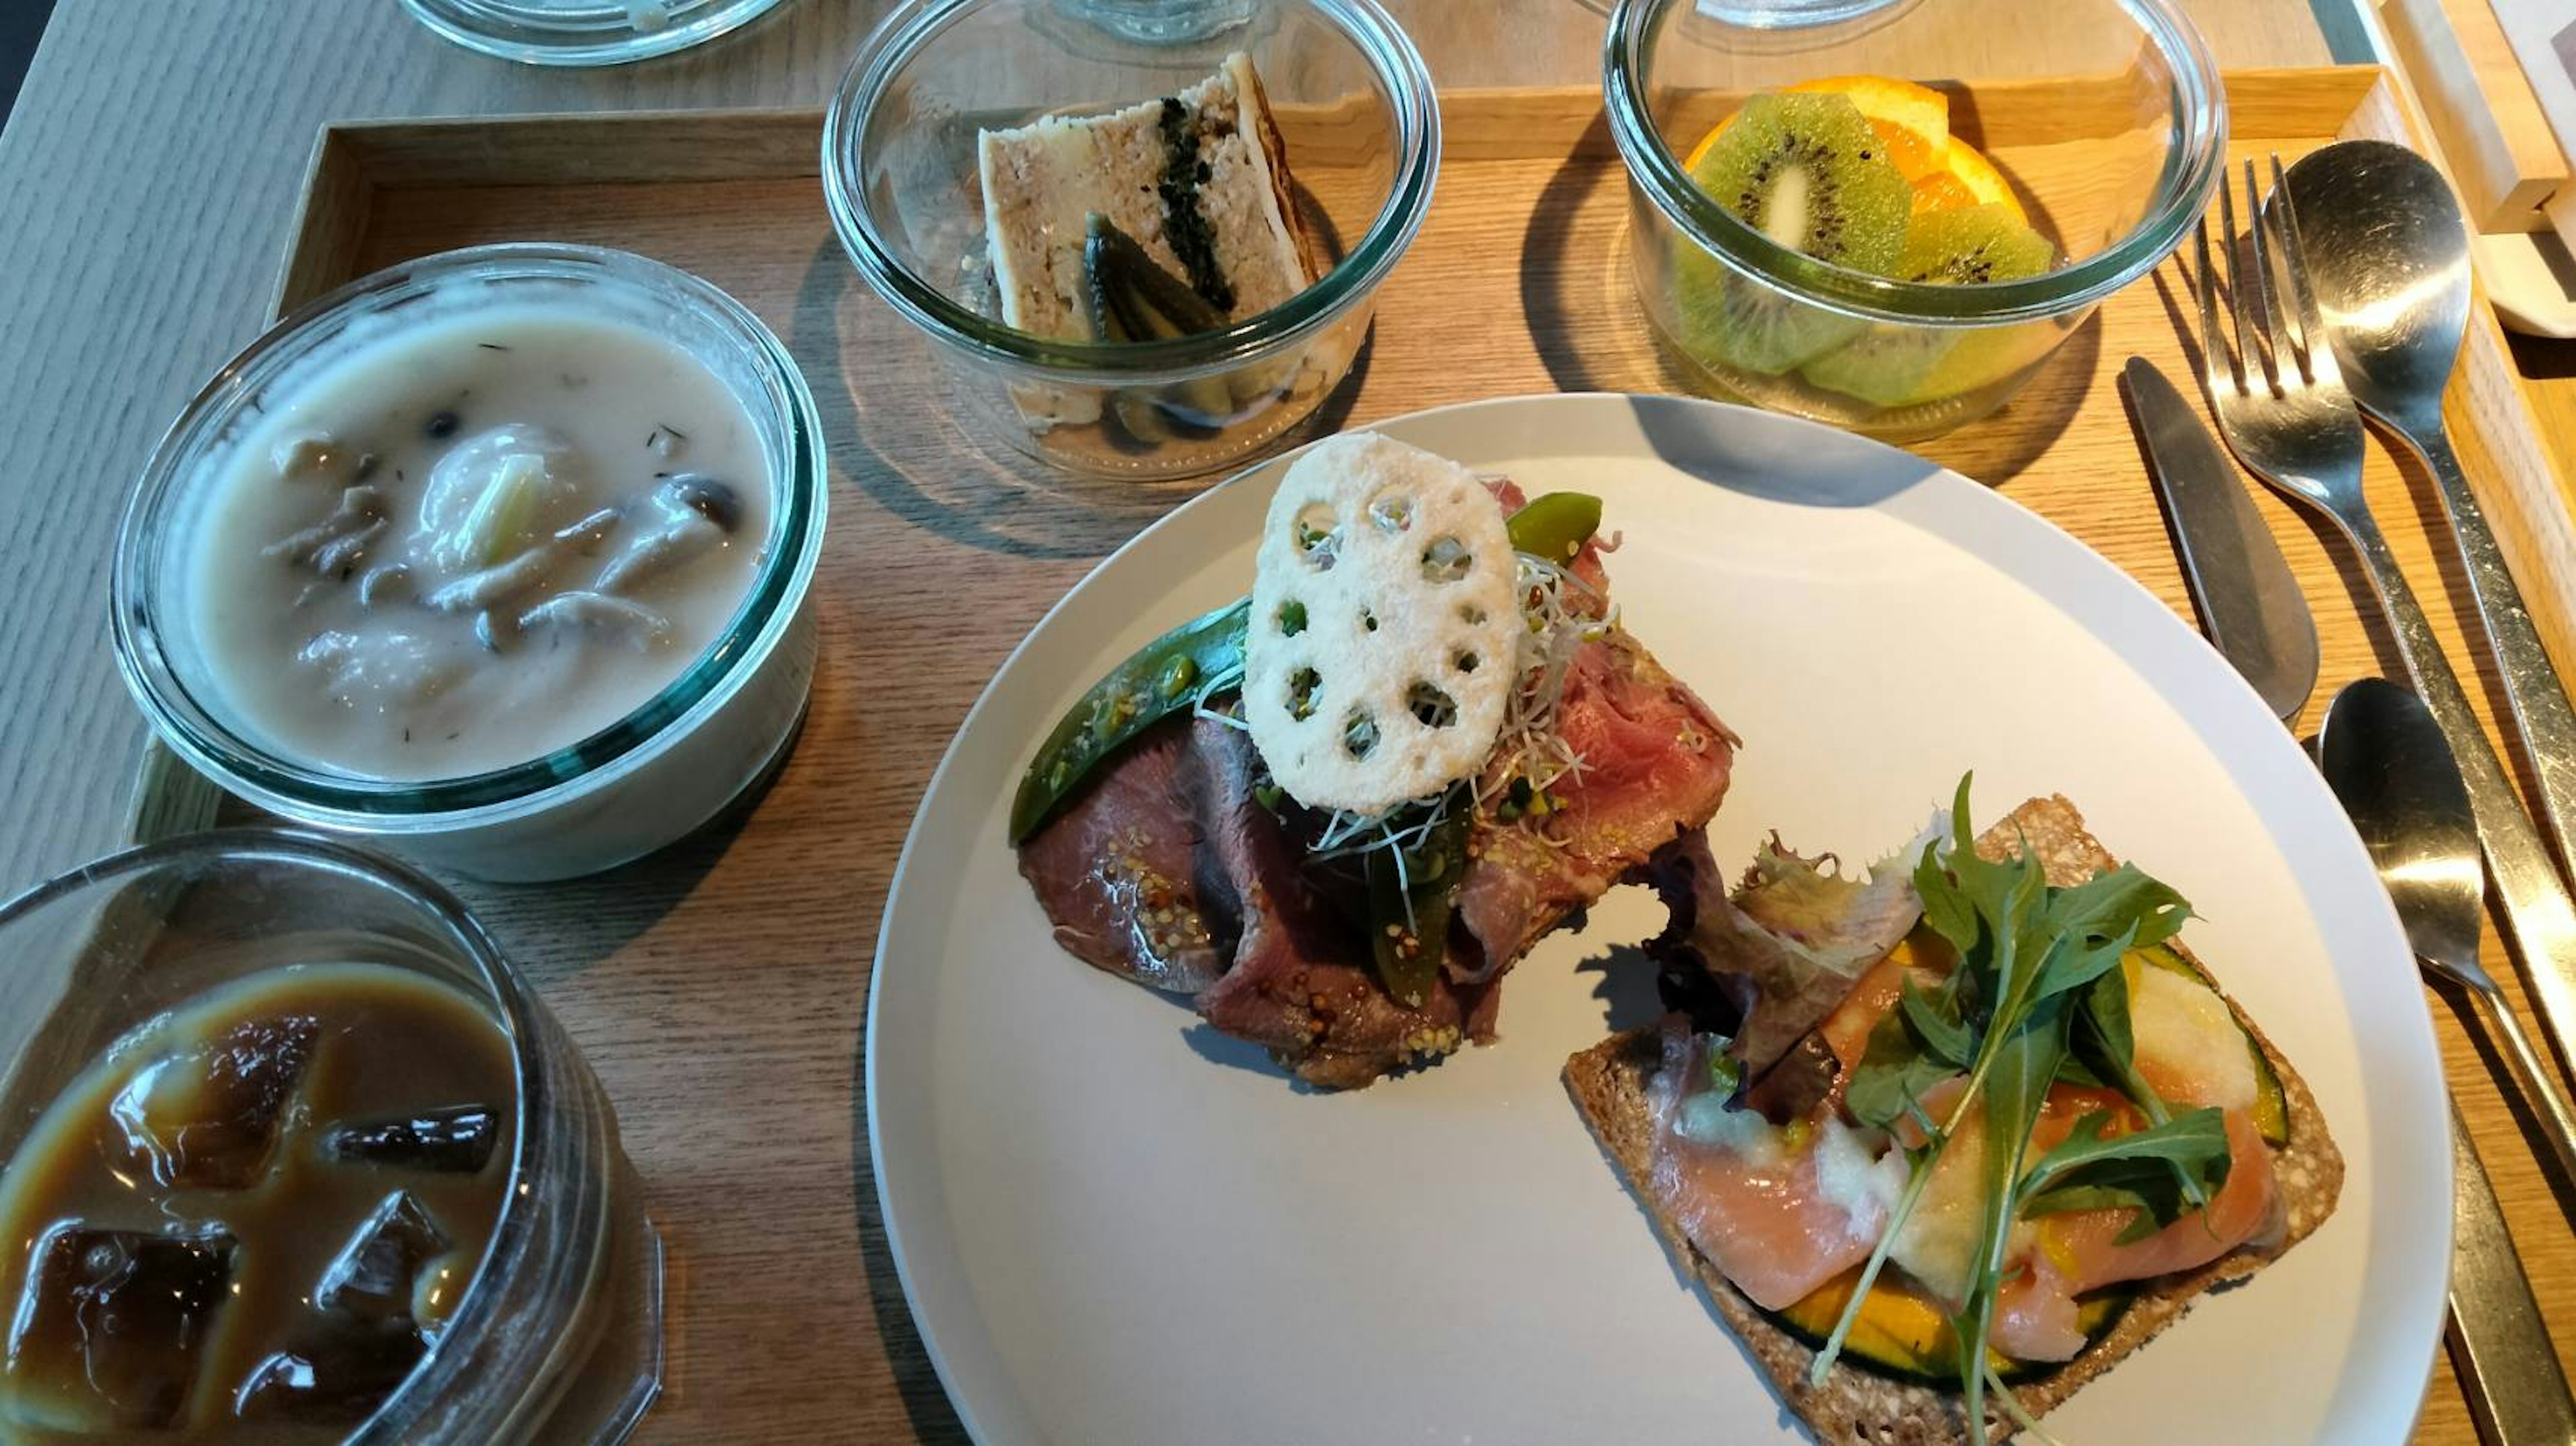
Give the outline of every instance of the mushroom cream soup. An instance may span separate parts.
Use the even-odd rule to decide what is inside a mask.
[[[286,759],[324,770],[399,782],[460,777],[525,763],[607,729],[673,682],[719,637],[750,591],[770,534],[771,487],[758,431],[725,382],[679,347],[639,326],[560,306],[525,304],[440,315],[366,341],[307,378],[248,433],[212,482],[188,584],[201,645],[225,706],[243,732]]]

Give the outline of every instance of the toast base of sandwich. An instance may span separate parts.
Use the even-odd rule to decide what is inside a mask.
[[[1563,1081],[1605,1154],[1616,1163],[1683,1271],[1700,1282],[1711,1304],[1794,1413],[1820,1441],[1885,1446],[1946,1446],[1968,1436],[1958,1393],[1901,1381],[1839,1359],[1819,1386],[1807,1381],[1817,1351],[1762,1312],[1692,1245],[1675,1220],[1655,1205],[1649,1182],[1653,1133],[1646,1086],[1662,1059],[1658,1030],[1652,1026],[1618,1035],[1568,1061]],[[2315,1230],[2333,1210],[2343,1179],[2343,1163],[2312,1092],[2275,1046],[2178,940],[2167,944],[2217,991],[2278,1076],[2286,1106],[2288,1141],[2273,1157],[2284,1220],[2277,1241],[2243,1246],[2197,1269],[2138,1283],[2137,1296],[2107,1332],[2068,1362],[2012,1387],[2016,1397],[2033,1417],[2054,1408],[2182,1317],[2200,1295],[2250,1276]],[[2116,860],[2087,832],[2073,804],[2056,796],[2028,801],[1980,837],[1978,851],[1987,858],[2009,856],[2024,839],[2053,886],[2072,886],[2116,865]],[[2011,1422],[1990,1414],[1990,1438],[2001,1442],[2013,1433]]]

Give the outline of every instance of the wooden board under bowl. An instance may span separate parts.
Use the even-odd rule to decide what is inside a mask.
[[[670,1385],[642,1441],[944,1435],[955,1426],[904,1306],[882,1233],[866,1149],[859,1040],[880,907],[912,809],[951,734],[1006,651],[1097,559],[1205,484],[1082,481],[976,445],[958,429],[931,346],[868,292],[833,237],[817,180],[820,112],[802,110],[348,124],[324,131],[282,272],[281,309],[378,267],[454,246],[539,238],[625,247],[702,274],[741,299],[782,336],[818,395],[834,465],[828,540],[815,590],[823,657],[802,742],[767,793],[691,841],[605,877],[546,887],[458,886],[504,946],[528,967],[607,1085],[671,1252]],[[1381,295],[1374,339],[1324,419],[1337,427],[1444,403],[1541,390],[1683,391],[1651,343],[1627,281],[1628,191],[1594,90],[1460,91],[1443,96],[1446,153],[1430,220]],[[2114,379],[2127,356],[2144,354],[2191,391],[2185,278],[2171,262],[2105,305],[2019,397],[1995,416],[1916,449],[2037,509],[2127,569],[2187,617],[2187,598]],[[2448,408],[2460,451],[2559,658],[2576,660],[2576,616],[2557,580],[2576,575],[2576,531],[2499,335],[2481,307]],[[2576,1319],[2576,1241],[2481,1057],[2448,1010],[2437,1011],[2450,1069],[2551,1316]],[[2295,156],[2337,137],[2406,135],[2382,73],[2360,67],[2231,74],[2234,157]],[[2394,548],[2481,704],[2501,698],[2429,480],[2373,446],[2370,480]],[[2259,499],[2316,609],[2325,669],[2306,724],[2343,681],[2403,671],[2347,554],[2302,516],[2267,495]],[[1997,162],[2044,193],[2086,164],[2081,81],[1960,87]],[[137,791],[137,827],[164,832],[215,816],[214,791],[163,755]],[[2445,1363],[2419,1431],[2429,1441],[2474,1439]],[[1332,144],[1328,116],[1288,117],[1290,146]]]

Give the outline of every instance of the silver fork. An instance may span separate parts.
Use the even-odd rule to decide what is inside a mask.
[[[2195,238],[2205,383],[2225,440],[2243,463],[2277,490],[2327,516],[2358,552],[2422,700],[2449,741],[2470,796],[2485,854],[2547,1019],[2562,1043],[2571,1037],[2550,982],[2566,983],[2567,946],[2576,939],[2576,912],[2401,572],[2362,493],[2364,434],[2309,289],[2292,204],[2275,155],[2273,203],[2266,211],[2252,161],[2245,168],[2254,277],[2248,287],[2237,266],[2232,191],[2221,187],[2222,241],[2235,346],[2222,333],[2206,219]],[[2556,1360],[2544,1320],[2529,1306],[2530,1290],[2454,1104],[2452,1138],[2456,1214],[2450,1334],[2472,1410],[2484,1430],[2512,1445],[2563,1440],[2563,1431],[2534,1382]],[[2272,262],[2277,250],[2289,285],[2285,307]]]
[[[2357,551],[2418,692],[2449,742],[2469,791],[2483,851],[2544,1026],[2564,1061],[2576,1039],[2576,910],[2532,819],[2524,809],[2362,494],[2364,433],[2309,287],[2289,191],[2275,155],[2271,203],[2263,205],[2253,161],[2244,166],[2253,253],[2251,278],[2239,276],[2231,191],[2221,188],[2222,251],[2235,345],[2222,332],[2207,222],[2201,224],[2196,247],[2204,381],[2226,442],[2242,462],[2274,488],[2329,519]],[[2286,272],[2287,300],[2276,282]]]

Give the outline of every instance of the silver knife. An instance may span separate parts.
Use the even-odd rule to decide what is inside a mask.
[[[2298,585],[2235,465],[2175,388],[2145,358],[2131,357],[2122,374],[2145,443],[2150,473],[2166,506],[2189,590],[2207,635],[2281,719],[2294,719],[2314,689],[2319,670],[2319,650],[2314,626]]]
[[[2123,374],[2179,544],[2187,587],[2212,642],[2286,722],[2295,716],[2314,687],[2318,671],[2317,637],[2305,598],[2231,464],[2183,400],[2151,364],[2133,356]],[[2559,1446],[2569,1440],[2570,1392],[2521,1259],[2510,1238],[2489,1175],[2474,1150],[2454,1104],[2449,1111],[2454,1175],[2454,1239],[2447,1334],[2456,1371],[2481,1438],[2501,1446]]]
[[[2489,1177],[2454,1105],[2450,1114],[2454,1176],[2454,1248],[2450,1289],[2449,1347],[2480,1439],[2505,1446],[2576,1441],[2576,1407],[2526,1272],[2509,1234]]]

